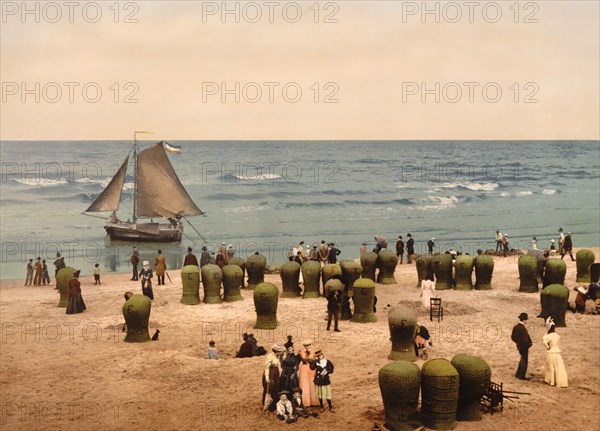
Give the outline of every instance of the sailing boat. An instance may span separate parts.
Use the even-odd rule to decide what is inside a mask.
[[[120,168],[103,191],[84,213],[107,212],[112,210],[112,215],[108,219],[105,225],[105,230],[112,240],[155,242],[168,243],[181,241],[183,230],[182,218],[186,216],[204,215],[191,198],[181,183],[166,154],[165,147],[168,143],[162,141],[140,151],[138,147],[137,134],[150,132],[135,132],[133,146]],[[134,172],[133,209],[132,221],[123,221],[118,218],[116,213],[118,209],[125,180],[130,156],[132,156]],[[165,217],[170,223],[157,223],[152,221],[138,224],[138,218],[153,218],[155,217]]]

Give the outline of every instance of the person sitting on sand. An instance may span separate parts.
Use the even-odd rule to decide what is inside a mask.
[[[575,313],[585,314],[585,306],[586,302],[589,298],[589,287],[587,290],[584,286],[580,286],[573,289],[577,294],[575,301],[575,308],[571,307],[569,303],[568,309]]]
[[[220,359],[219,354],[215,346],[215,341],[211,340],[209,343],[209,348],[207,349],[206,358],[207,359],[217,360]]]
[[[427,345],[432,346],[432,341],[429,333],[426,327],[418,325],[418,330],[416,335],[414,344],[415,354],[420,358],[427,361]]]
[[[287,397],[290,392],[284,391],[279,392],[279,400],[276,405],[277,418],[288,423],[297,422],[297,417],[294,411],[292,403]]]

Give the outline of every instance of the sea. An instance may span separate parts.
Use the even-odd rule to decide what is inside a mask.
[[[189,245],[197,252],[206,244],[212,251],[223,243],[233,246],[237,256],[245,257],[258,251],[265,255],[271,268],[287,260],[288,251],[299,243],[334,242],[341,251],[340,258],[356,258],[363,240],[374,247],[374,236],[382,235],[392,250],[399,235],[413,234],[417,253],[425,250],[427,240],[435,238],[435,251],[453,249],[472,254],[478,249],[495,249],[495,230],[508,235],[511,248],[530,249],[532,237],[536,236],[538,248],[548,248],[552,238],[558,243],[558,227],[572,233],[574,247],[600,247],[600,141],[168,141],[181,147],[181,154],[168,154],[172,164],[187,192],[206,215],[187,218],[181,244],[136,244],[109,240],[105,232],[103,219],[84,215],[84,211],[104,189],[131,149],[132,141],[2,141],[0,147],[1,173],[0,192],[1,280],[24,278],[27,260],[39,256],[48,261],[51,275],[56,252],[63,253],[67,264],[89,275],[97,262],[103,272],[128,272],[131,268],[129,261],[133,245],[139,246],[142,260],[153,262],[159,248],[166,257],[168,270],[177,271]],[[118,214],[123,221],[131,217],[133,178],[127,177]],[[140,141],[142,148],[155,142]]]

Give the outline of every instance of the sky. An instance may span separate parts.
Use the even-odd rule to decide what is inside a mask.
[[[0,134],[1,140],[89,140],[130,139],[134,130],[151,130],[161,140],[393,140],[600,139],[600,33],[598,1],[483,1],[467,2],[427,1],[259,1],[255,2],[147,1],[121,2],[109,1],[41,2],[1,1],[0,72],[2,87]]]

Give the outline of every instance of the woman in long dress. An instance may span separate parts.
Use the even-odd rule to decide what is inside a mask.
[[[309,349],[313,341],[307,340],[302,343],[304,347],[300,352],[300,357],[301,361],[299,369],[299,386],[302,392],[302,401],[305,407],[315,406],[319,405],[316,395],[316,390],[313,382],[316,371],[310,369],[311,363],[315,361],[314,352]]]
[[[73,272],[73,278],[69,281],[68,286],[68,294],[69,292],[66,314],[76,314],[81,313],[86,310],[86,307],[81,294],[81,289],[79,280],[80,270]]]
[[[287,352],[281,357],[280,361],[282,370],[280,378],[280,391],[287,391],[289,394],[290,399],[294,388],[299,387],[298,375],[298,371],[300,360],[299,356],[294,353],[293,344],[287,347]]]
[[[435,296],[435,284],[433,280],[426,279],[422,281],[421,286],[421,298],[423,307],[429,310],[430,308],[430,299]]]
[[[545,367],[545,382],[553,386],[564,388],[568,387],[568,379],[566,371],[559,346],[560,336],[555,331],[555,325],[551,316],[546,321],[547,325],[549,328],[547,334],[543,336],[543,344],[546,346],[547,352]]]

